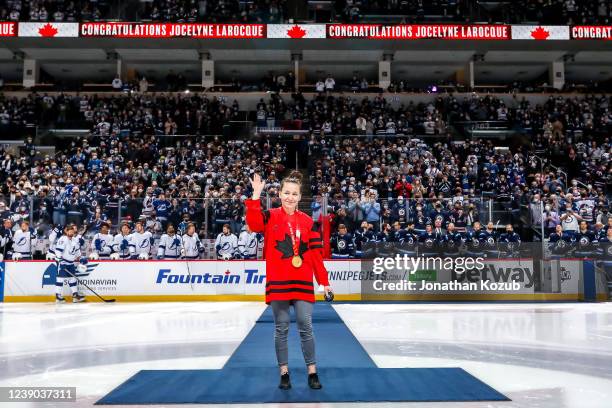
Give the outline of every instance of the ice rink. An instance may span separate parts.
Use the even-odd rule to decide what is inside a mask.
[[[379,406],[500,408],[512,407],[579,408],[612,406],[612,305],[567,303],[541,304],[504,304],[482,303],[460,304],[414,304],[335,304],[335,309],[379,367],[460,367],[509,397],[513,402],[427,403],[379,404]],[[0,304],[0,386],[77,386],[77,403],[47,404],[14,403],[16,407],[41,406],[90,407],[101,397],[141,369],[180,369],[221,368],[252,327],[265,308],[263,303],[190,303],[44,304]],[[359,405],[355,404],[328,404],[336,406]],[[318,408],[327,404],[309,404]],[[12,404],[0,403],[4,407]]]

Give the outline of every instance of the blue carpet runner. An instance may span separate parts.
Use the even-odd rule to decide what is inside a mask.
[[[323,390],[309,390],[306,381],[307,377],[296,327],[292,321],[289,338],[289,363],[293,388],[287,392],[276,388],[279,380],[273,341],[274,326],[271,309],[267,308],[248,335],[221,370],[142,370],[112,391],[95,404],[104,405],[129,404],[233,403],[325,402],[476,401],[508,401],[506,397],[460,368],[400,368],[390,369],[378,368],[332,307],[328,304],[316,303],[313,318],[316,341],[317,364]]]

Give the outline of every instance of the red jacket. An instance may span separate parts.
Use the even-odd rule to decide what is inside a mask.
[[[409,198],[411,197],[412,189],[412,185],[407,181],[401,182],[403,181],[399,180],[395,183],[394,189],[397,195],[398,196],[402,196],[405,198]]]
[[[264,254],[266,262],[266,303],[278,300],[301,300],[315,302],[314,293],[313,274],[319,285],[329,286],[327,272],[323,263],[322,252],[323,247],[320,233],[310,217],[300,210],[289,216],[282,207],[269,210],[262,210],[260,200],[246,199],[246,221],[252,231],[264,233]],[[299,247],[299,253],[303,261],[301,266],[297,268],[292,265],[293,249],[289,222],[297,235],[296,228],[300,230]]]

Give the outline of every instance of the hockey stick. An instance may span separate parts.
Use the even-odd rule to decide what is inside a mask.
[[[190,263],[188,258],[185,258],[187,269],[188,274],[190,281],[190,286],[192,291],[194,291],[192,276],[190,270]]]
[[[84,286],[96,296],[104,302],[107,303],[111,303],[116,301],[116,299],[106,299],[101,296],[90,287],[73,274],[70,271],[66,270],[67,273],[76,279],[78,283]],[[58,274],[59,272],[59,267],[58,269]]]
[[[497,258],[500,259],[501,257],[501,253],[499,240],[497,240],[496,243]],[[494,231],[497,231],[497,229],[501,220],[502,219],[498,219],[494,227]]]
[[[186,251],[185,252],[185,256],[184,261],[185,259],[188,274],[189,278],[190,286],[192,291],[194,291],[192,276],[190,271],[190,267],[189,258],[187,258]],[[185,250],[185,243],[183,237],[184,236],[181,236],[181,240],[183,245],[183,250]]]

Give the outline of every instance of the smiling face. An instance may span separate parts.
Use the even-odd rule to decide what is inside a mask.
[[[65,235],[69,237],[70,238],[74,237],[74,236],[76,232],[72,226],[67,226],[64,231]]]
[[[187,233],[190,237],[191,236],[195,233],[195,226],[193,224],[189,224],[187,228]]]
[[[299,202],[301,198],[300,187],[297,183],[289,182],[285,182],[282,187],[279,196],[281,200],[282,206],[285,211],[290,214],[295,211]]]

